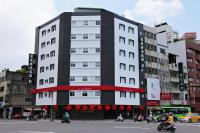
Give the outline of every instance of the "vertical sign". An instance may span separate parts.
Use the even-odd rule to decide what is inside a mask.
[[[181,63],[178,63],[179,75],[179,85],[180,91],[184,91],[185,90],[184,77],[183,65],[182,61]]]
[[[36,55],[34,54],[29,54],[29,58],[28,69],[28,84],[31,85],[35,85],[36,83]]]

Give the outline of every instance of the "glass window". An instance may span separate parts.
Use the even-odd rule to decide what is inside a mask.
[[[100,62],[95,62],[95,66],[98,67],[100,67]]]
[[[42,32],[42,36],[45,36],[46,34],[46,30],[43,30]]]
[[[40,73],[44,72],[44,66],[42,67],[40,67]]]
[[[52,33],[54,31],[56,31],[56,25],[53,25],[51,28]]]
[[[83,91],[82,94],[82,96],[87,96],[87,94],[88,96],[87,91]]]
[[[43,93],[39,93],[39,99],[42,98],[43,98]]]
[[[88,53],[88,48],[83,48],[83,53]]]
[[[88,25],[88,21],[86,20],[84,20],[83,23],[83,25],[86,25],[84,26]]]
[[[100,81],[100,76],[95,76],[95,81]]]
[[[50,77],[52,78],[49,78],[49,84],[54,83],[54,77]]]
[[[125,50],[120,50],[119,52],[119,56],[121,56],[125,57],[126,55],[126,54]]]
[[[135,66],[133,65],[129,65],[129,71],[133,71],[134,73],[135,69]]]
[[[87,76],[83,76],[82,81],[88,81],[88,80]]]
[[[41,43],[41,48],[44,48],[45,46],[45,42]]]
[[[130,27],[128,27],[128,32],[134,34],[134,28]]]
[[[125,37],[120,36],[119,38],[119,42],[125,44]]]
[[[96,53],[100,53],[100,48],[95,48]]]
[[[75,67],[75,62],[71,62],[70,65],[70,67]]]
[[[54,64],[50,64],[50,70],[54,70]]]
[[[70,91],[70,96],[75,96],[75,92],[74,91]]]
[[[129,45],[130,45],[134,46],[134,40],[129,39]]]
[[[96,25],[100,25],[101,23],[101,21],[100,20],[96,20]]]
[[[120,77],[120,83],[126,83],[126,77]]]
[[[126,98],[126,92],[122,91],[120,91],[120,98]]]
[[[101,91],[95,91],[95,96],[100,96],[101,95]]]
[[[134,92],[130,92],[130,98],[135,98],[135,93]]]
[[[47,33],[50,33],[50,29],[49,30],[48,28]]]
[[[100,34],[95,34],[95,38],[98,39],[100,39]]]
[[[51,44],[55,44],[56,43],[56,39],[54,38],[51,39]]]
[[[76,21],[74,20],[72,20],[71,23],[71,25],[74,25],[72,26],[76,25]]]
[[[76,34],[71,34],[71,39],[73,39],[71,40],[76,39]]]
[[[53,97],[53,92],[49,92],[49,98]]]
[[[40,79],[39,81],[39,85],[43,85],[44,83],[44,79]]]
[[[54,57],[55,55],[55,50],[50,52],[50,57]]]
[[[75,48],[71,48],[70,53],[76,53],[76,49]]]
[[[129,84],[135,84],[135,78],[129,78]]]
[[[70,81],[75,81],[75,76],[70,76]]]
[[[122,63],[120,63],[120,70],[126,70],[126,64]]]
[[[133,52],[129,52],[129,58],[135,59],[134,58],[134,53]]]
[[[88,39],[88,34],[83,34],[83,39]]]
[[[45,60],[45,54],[42,54],[41,57],[41,61],[44,60]]]
[[[125,31],[125,25],[123,24],[119,24],[119,30],[121,30]]]
[[[83,67],[88,67],[88,62],[83,62]]]
[[[50,43],[50,41],[47,41],[47,47]]]

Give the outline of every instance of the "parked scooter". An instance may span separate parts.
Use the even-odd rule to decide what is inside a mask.
[[[61,121],[61,123],[70,123],[70,118],[68,112],[65,112]]]
[[[124,120],[121,114],[117,117],[116,121],[120,121],[123,122]]]
[[[161,121],[157,128],[158,131],[166,131],[175,132],[176,128],[174,124],[170,124],[165,121]]]

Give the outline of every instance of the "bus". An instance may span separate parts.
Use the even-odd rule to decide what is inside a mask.
[[[174,116],[179,120],[181,116],[182,116],[186,113],[191,113],[191,107],[181,107],[167,106],[161,106],[162,109],[164,113],[169,113],[169,112],[173,113]]]

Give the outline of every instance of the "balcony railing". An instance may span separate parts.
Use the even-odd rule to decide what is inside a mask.
[[[179,78],[177,77],[170,77],[170,81],[173,82],[179,82]]]
[[[175,105],[180,105],[181,104],[181,100],[172,100],[171,103]]]

